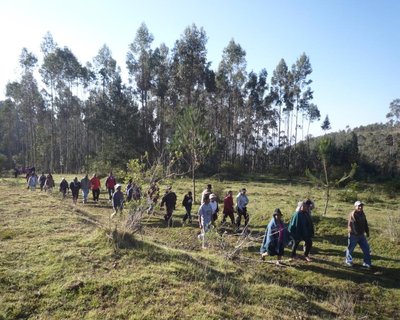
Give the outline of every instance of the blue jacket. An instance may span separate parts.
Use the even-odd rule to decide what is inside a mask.
[[[266,228],[264,237],[263,242],[260,249],[260,253],[264,253],[268,251],[272,251],[276,253],[279,252],[279,248],[283,247],[287,244],[288,240],[288,235],[287,226],[281,221],[283,227],[283,231],[282,229],[283,234],[282,241],[279,241],[279,224],[273,216]]]

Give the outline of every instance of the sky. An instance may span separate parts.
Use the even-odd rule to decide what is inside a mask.
[[[315,136],[323,134],[321,124],[327,114],[332,128],[330,132],[349,129],[369,124],[387,122],[386,115],[389,111],[389,103],[400,96],[400,1],[394,0],[165,0],[0,0],[0,100],[5,99],[5,88],[8,81],[18,81],[20,76],[19,55],[24,47],[41,59],[40,45],[46,33],[50,32],[59,47],[68,47],[83,65],[92,60],[104,44],[110,47],[113,57],[126,74],[126,55],[140,25],[144,22],[154,37],[153,48],[165,43],[171,50],[176,40],[180,39],[185,28],[193,24],[204,29],[207,35],[207,56],[213,70],[217,69],[224,49],[232,39],[246,51],[247,71],[260,72],[263,68],[268,71],[268,81],[282,57],[289,67],[304,53],[309,57],[313,70],[309,78],[313,80],[311,86],[314,92],[314,101],[321,113],[321,120],[311,125],[310,133]]]

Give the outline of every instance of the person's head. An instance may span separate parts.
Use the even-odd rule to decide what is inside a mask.
[[[74,182],[78,182],[78,178],[76,176],[74,179]]]
[[[192,196],[192,192],[190,190],[188,193],[189,196]]]
[[[311,203],[312,203],[311,200],[307,199],[303,201],[302,202],[300,209],[303,212],[309,212]]]
[[[85,174],[85,178],[88,178],[88,174]]]
[[[121,191],[121,185],[120,184],[116,184],[115,186],[116,190]]]
[[[232,197],[233,193],[230,189],[227,194],[227,195]]]
[[[110,178],[113,174],[114,173],[110,172],[109,174]]]
[[[95,172],[92,176],[93,178],[96,177],[96,173]]]
[[[282,216],[281,210],[278,208],[276,208],[273,213],[273,217],[276,219],[281,220]]]
[[[242,188],[240,191],[241,194],[246,194],[247,191],[246,188]]]
[[[166,193],[170,192],[172,190],[172,186],[167,186],[166,189]]]
[[[216,201],[217,197],[215,194],[210,194],[209,198],[211,202],[212,202]]]
[[[359,212],[363,211],[363,209],[364,203],[361,201],[356,201],[354,204],[355,210]]]
[[[209,194],[205,194],[204,199],[203,199],[205,204],[207,204],[211,201],[210,200]]]

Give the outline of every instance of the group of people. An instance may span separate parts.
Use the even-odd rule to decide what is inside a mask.
[[[304,259],[308,262],[312,261],[309,255],[313,244],[312,239],[314,236],[314,227],[311,215],[314,204],[309,198],[299,203],[287,226],[283,222],[283,215],[280,209],[276,208],[273,213],[270,221],[267,226],[262,244],[260,249],[261,259],[264,260],[266,256],[277,256],[277,264],[280,265],[284,251],[285,245],[291,245],[291,259],[298,259],[297,250],[300,242],[304,241]],[[345,255],[345,264],[351,268],[353,265],[353,253],[358,243],[363,253],[363,262],[362,266],[367,269],[371,268],[371,257],[369,244],[367,238],[369,235],[369,229],[367,220],[363,209],[365,204],[359,200],[354,203],[354,209],[350,212],[348,220],[348,243]]]
[[[313,201],[308,199],[299,202],[287,226],[283,220],[283,214],[279,208],[275,209],[266,228],[262,244],[260,249],[261,259],[264,260],[266,256],[277,256],[276,264],[281,264],[285,246],[291,246],[291,259],[299,259],[297,252],[300,242],[304,241],[304,259],[308,262],[312,261],[310,253],[313,244],[312,239],[314,235],[314,225],[312,219]],[[353,266],[353,252],[358,243],[361,248],[364,256],[363,267],[371,268],[371,260],[370,249],[367,238],[369,234],[368,223],[363,209],[364,205],[360,200],[354,203],[355,208],[350,214],[348,220],[348,245],[346,250],[345,261],[346,265]],[[218,218],[219,208],[217,197],[212,191],[212,185],[208,184],[201,195],[201,202],[198,212],[198,220],[200,231],[199,238],[202,242],[202,247],[207,248],[206,235],[215,224]],[[244,217],[244,231],[249,223],[249,214],[246,209],[249,202],[246,189],[242,188],[236,196],[236,205],[234,205],[233,192],[229,190],[223,200],[223,214],[221,223],[225,224],[228,217],[235,227],[236,233],[240,231],[241,222]],[[104,182],[108,192],[108,197],[113,207],[112,217],[119,212],[123,211],[124,201],[137,200],[142,197],[141,188],[130,179],[124,194],[121,186],[111,172]],[[95,173],[90,180],[87,174],[79,181],[76,176],[70,184],[63,177],[60,184],[60,191],[65,199],[69,189],[72,194],[73,203],[76,204],[79,196],[79,190],[82,190],[83,203],[87,203],[90,189],[92,193],[95,204],[99,201],[101,183],[99,178]],[[160,208],[165,207],[164,219],[168,227],[172,226],[173,213],[176,208],[177,196],[172,187],[168,186],[161,200]],[[43,172],[39,179],[33,170],[27,177],[28,189],[35,190],[38,183],[41,190],[51,190],[55,185],[53,177],[50,173],[46,176]],[[152,214],[160,196],[160,190],[156,182],[153,182],[147,192],[148,213]],[[182,204],[185,209],[185,214],[183,218],[183,223],[192,223],[192,215],[193,197],[190,190],[183,198]],[[235,220],[235,211],[237,215]]]

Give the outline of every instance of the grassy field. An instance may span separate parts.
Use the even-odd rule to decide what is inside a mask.
[[[236,191],[244,185],[248,190],[251,234],[247,237],[234,234],[232,226],[218,226],[210,235],[210,247],[203,251],[197,237],[199,230],[197,224],[181,225],[184,208],[180,205],[184,194],[190,187],[190,181],[182,179],[171,182],[178,196],[178,204],[173,227],[167,229],[162,218],[163,212],[158,209],[155,216],[144,216],[141,232],[126,235],[117,248],[109,236],[111,230],[126,231],[125,224],[128,208],[122,216],[110,220],[111,207],[103,190],[99,204],[90,203],[83,205],[80,201],[75,208],[70,197],[63,200],[56,189],[51,193],[27,191],[23,179],[0,179],[0,319],[400,319],[400,222],[399,200],[387,198],[378,186],[361,186],[357,192],[360,199],[370,198],[373,189],[374,203],[366,203],[365,210],[371,227],[372,270],[361,269],[362,255],[358,247],[355,252],[356,267],[350,268],[344,265],[347,215],[352,209],[352,202],[340,202],[339,191],[333,192],[327,215],[322,217],[324,190],[309,187],[304,183],[289,183],[283,180],[258,177],[258,181],[211,181],[218,193],[222,194],[229,189]],[[287,223],[298,201],[311,196],[317,206],[313,213],[316,230],[312,252],[313,262],[309,263],[304,260],[288,261],[289,249],[285,249],[285,265],[280,267],[273,264],[273,259],[261,262],[258,253],[265,227],[275,207],[280,207]],[[203,188],[208,181],[199,181],[199,187]],[[60,183],[60,176],[55,176],[56,183]]]

